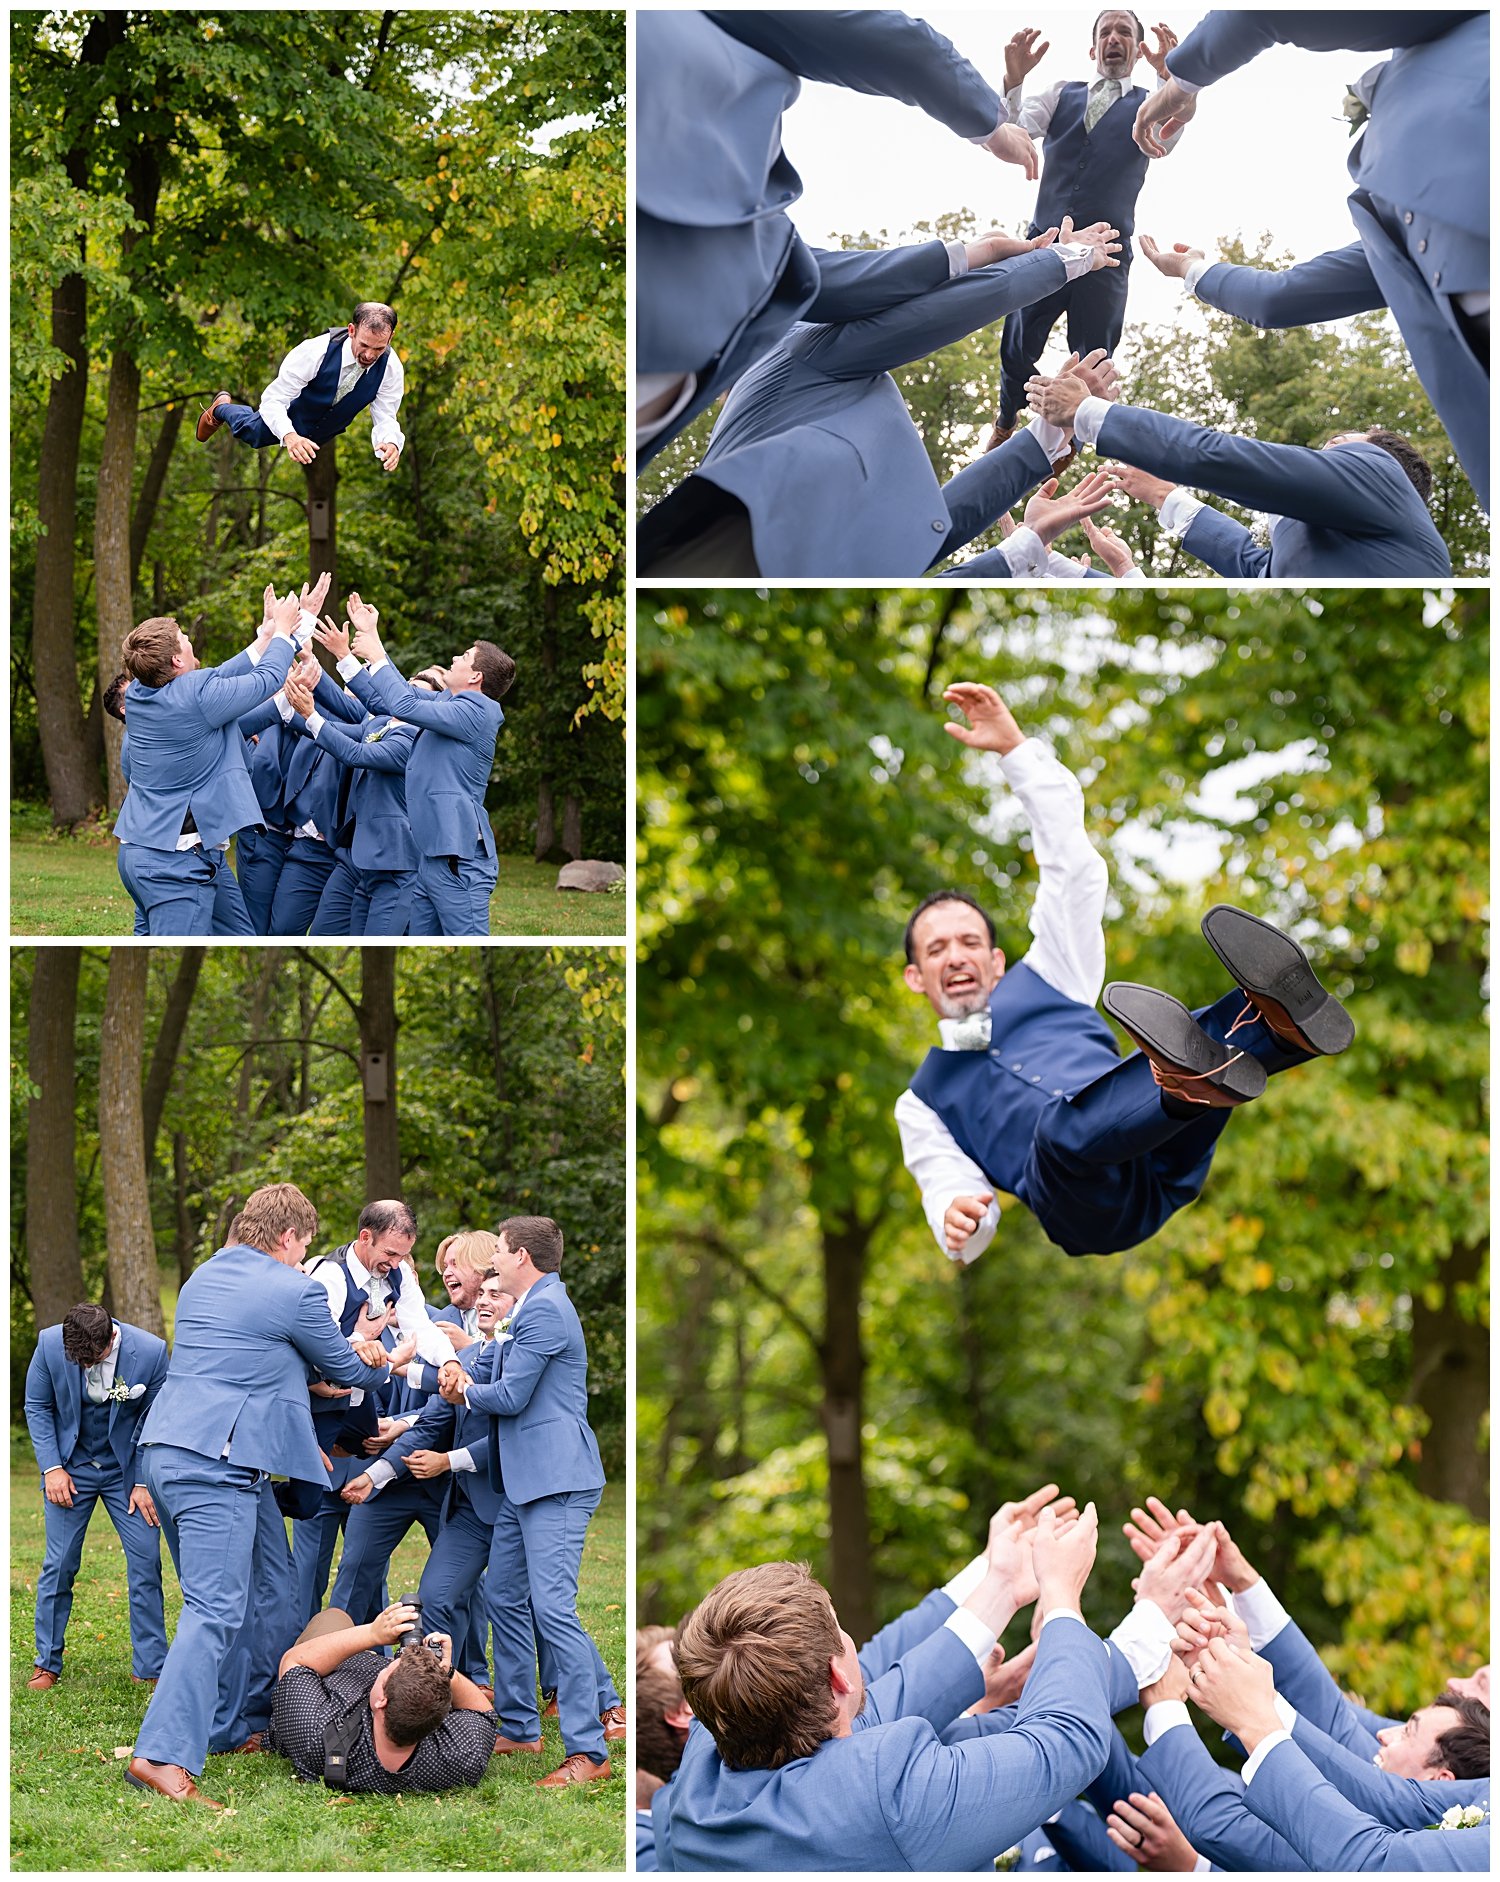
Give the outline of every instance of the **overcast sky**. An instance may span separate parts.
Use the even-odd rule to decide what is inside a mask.
[[[1268,229],[1281,249],[1302,260],[1355,239],[1347,206],[1349,135],[1341,114],[1345,88],[1381,57],[1364,53],[1315,54],[1277,46],[1203,94],[1198,112],[1173,154],[1152,164],[1138,203],[1136,227],[1164,244],[1185,240],[1214,254],[1217,240],[1240,231],[1251,241]],[[913,107],[823,84],[807,83],[783,122],[784,145],[804,184],[804,196],[791,212],[799,232],[813,246],[833,246],[841,234],[886,229],[894,241],[908,237],[914,225],[946,211],[971,210],[984,226],[1015,228],[1028,222],[1037,189],[1016,166],[1001,164]],[[1040,27],[1051,48],[1023,87],[1029,94],[1061,80],[1092,78],[1089,39],[1095,12],[1032,8],[922,13],[1001,91],[1006,40],[1021,27]],[[1175,322],[1185,313],[1180,285],[1159,275],[1138,251],[1132,272],[1128,321]],[[1149,30],[1162,17],[1182,37],[1202,14],[1196,12],[1142,15]],[[1155,76],[1142,60],[1137,81],[1154,87]]]

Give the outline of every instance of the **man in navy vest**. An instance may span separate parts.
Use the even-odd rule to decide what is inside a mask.
[[[136,1466],[139,1430],[166,1374],[168,1359],[165,1341],[142,1329],[114,1321],[101,1306],[83,1302],[69,1310],[60,1326],[44,1327],[27,1370],[24,1411],[42,1479],[46,1543],[43,1565],[37,1580],[35,1670],[27,1685],[37,1692],[54,1686],[61,1674],[64,1639],[87,1528],[96,1503],[104,1503],[125,1555],[132,1651],[132,1677],[139,1682],[155,1682],[166,1655],[159,1526],[152,1501]]]
[[[1180,535],[1186,550],[1223,575],[1261,577],[1448,576],[1452,560],[1428,510],[1432,469],[1408,439],[1381,427],[1339,432],[1318,449],[1244,438],[1089,392],[1075,373],[1051,379],[1033,378],[1027,391],[1033,410],[1057,426],[1071,426],[1075,440],[1146,474],[1144,479],[1121,474],[1126,489],[1160,509],[1164,529]],[[1245,527],[1175,487],[1178,482],[1220,495],[1272,517],[1269,548],[1258,545]]]
[[[356,633],[351,644],[348,622],[341,631],[325,621],[315,635],[338,659],[338,672],[368,711],[390,713],[419,728],[408,763],[406,801],[418,858],[409,932],[414,935],[488,935],[490,898],[499,873],[496,849],[484,799],[504,714],[499,703],[514,682],[515,662],[492,641],[479,640],[458,656],[444,673],[444,691],[433,699],[414,689],[391,664],[378,634],[378,611],[351,593],[346,606]]]
[[[1140,19],[1130,10],[1106,10],[1095,20],[1091,48],[1097,76],[1092,82],[1061,82],[1023,101],[1020,86],[1049,49],[1034,28],[1016,34],[1006,46],[1005,108],[1009,121],[1043,143],[1044,162],[1040,190],[1028,234],[1034,235],[1069,218],[1079,227],[1101,220],[1117,230],[1123,243],[1118,270],[1085,275],[1007,316],[1001,335],[1002,399],[990,447],[1008,439],[1025,404],[1025,389],[1057,321],[1066,314],[1068,347],[1081,356],[1101,347],[1113,356],[1123,333],[1136,202],[1150,164],[1131,139],[1136,112],[1149,93],[1129,80],[1132,70],[1142,57],[1164,80],[1167,53],[1178,41],[1166,26],[1156,27],[1157,47],[1149,51]]]
[[[1354,1029],[1341,1005],[1322,988],[1298,945],[1268,924],[1233,907],[1212,909],[1202,924],[1209,943],[1237,984],[1231,993],[1196,1013],[1157,989],[1119,982],[1104,989],[1104,1005],[1142,1049],[1122,1061],[1112,1033],[1094,1006],[1104,974],[1106,865],[1087,839],[1079,784],[1047,748],[1026,737],[993,688],[962,682],[944,694],[970,721],[947,728],[962,744],[999,754],[1007,780],[1027,811],[1041,879],[1029,921],[1035,941],[1024,959],[1008,970],[987,915],[961,891],[940,892],[921,904],[907,926],[905,980],[938,1014],[944,1043],[931,1051],[895,1107],[905,1157],[939,1246],[955,1260],[970,1262],[987,1247],[999,1222],[995,1191],[1012,1193],[1034,1213],[1049,1239],[1069,1254],[1118,1253],[1146,1241],[1201,1191],[1230,1110],[1262,1093],[1268,1074],[1348,1046]]]
[[[387,304],[361,302],[347,328],[336,328],[299,344],[284,359],[276,377],[263,393],[259,410],[232,401],[229,393],[221,389],[197,422],[196,437],[204,442],[226,423],[236,438],[254,448],[282,444],[298,464],[310,465],[320,446],[343,432],[362,409],[371,408],[373,451],[388,472],[395,469],[405,441],[396,416],[404,389],[403,366],[391,347],[397,315]]]
[[[1171,78],[1137,113],[1135,141],[1150,157],[1163,155],[1162,131],[1195,113],[1198,93],[1280,42],[1322,52],[1395,50],[1393,57],[1368,71],[1349,89],[1367,117],[1347,163],[1355,187],[1347,200],[1359,241],[1276,276],[1251,281],[1252,270],[1220,270],[1198,287],[1203,298],[1257,324],[1276,326],[1331,319],[1384,305],[1391,309],[1418,374],[1483,505],[1489,503],[1489,18],[1478,10],[1222,10],[1209,13],[1167,58]]]

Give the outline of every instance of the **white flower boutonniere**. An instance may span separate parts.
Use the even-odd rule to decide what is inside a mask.
[[[1354,88],[1350,87],[1346,91],[1342,104],[1342,116],[1347,124],[1351,139],[1362,129],[1370,115],[1367,103]]]
[[[130,1385],[118,1376],[113,1382],[106,1394],[108,1400],[119,1403],[134,1401],[144,1396],[146,1388],[143,1384]]]
[[[1480,1804],[1454,1805],[1444,1812],[1434,1828],[1443,1831],[1480,1827],[1488,1820],[1488,1807]]]

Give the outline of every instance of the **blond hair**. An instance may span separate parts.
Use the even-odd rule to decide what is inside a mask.
[[[435,1258],[435,1269],[440,1280],[449,1254],[462,1273],[472,1276],[483,1276],[491,1268],[498,1249],[498,1238],[494,1233],[482,1231],[459,1231],[444,1238],[438,1246]]]

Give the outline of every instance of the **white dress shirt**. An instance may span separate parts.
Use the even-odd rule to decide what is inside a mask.
[[[1017,125],[1034,139],[1046,137],[1065,86],[1074,81],[1060,80],[1044,91],[1023,99],[1021,86],[1013,87],[1004,94],[1003,103],[1006,120]],[[1121,84],[1120,97],[1137,82],[1130,76],[1124,81],[1112,81],[1096,75],[1088,83],[1091,96],[1099,85],[1114,83]],[[1163,140],[1167,151],[1174,149],[1182,134],[1185,125]],[[1162,82],[1158,77],[1155,89],[1160,89]]]
[[[84,1369],[84,1395],[91,1403],[102,1404],[106,1402],[115,1378],[121,1334],[118,1322],[113,1324],[113,1337],[109,1348],[101,1360]]]
[[[258,411],[267,425],[281,441],[295,429],[287,408],[320,372],[330,339],[326,333],[298,344],[283,360],[276,377],[263,393]],[[392,442],[403,450],[405,439],[396,417],[404,389],[404,372],[393,345],[388,348],[385,371],[371,407],[373,449]],[[354,356],[352,339],[346,334],[341,361],[340,392],[347,392],[363,372]]]
[[[1098,1000],[1105,974],[1105,947],[1102,923],[1109,878],[1105,862],[1089,841],[1085,828],[1083,791],[1075,778],[1045,744],[1029,737],[998,763],[1027,816],[1040,880],[1028,923],[1034,940],[1023,957],[1026,965],[1060,993],[1091,1008]],[[991,1190],[989,1178],[958,1145],[937,1113],[908,1088],[894,1107],[905,1161],[921,1192],[924,1212],[940,1248],[948,1254],[943,1219],[954,1198]],[[998,1202],[993,1202],[961,1251],[949,1258],[967,1264],[983,1253],[993,1239],[999,1220]]]

